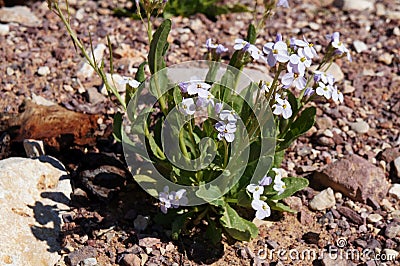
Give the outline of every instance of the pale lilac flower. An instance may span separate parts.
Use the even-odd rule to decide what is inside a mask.
[[[296,40],[294,41],[295,45],[296,45],[303,48],[304,49],[304,53],[308,58],[312,59],[315,57],[317,57],[317,53],[315,49],[313,44],[308,42],[305,37],[306,36],[303,36],[303,40]]]
[[[267,186],[271,184],[272,182],[272,178],[266,175],[259,181],[259,185],[262,186]]]
[[[227,142],[233,142],[233,141],[235,137],[234,133],[236,132],[236,125],[231,123],[226,123],[222,121],[219,121],[215,126],[216,130],[219,132],[218,135],[218,139],[221,140],[222,140],[224,137]]]
[[[331,44],[335,49],[336,47],[336,53],[341,54],[346,53],[348,59],[351,63],[352,59],[350,53],[350,51],[345,47],[344,43],[340,41],[340,34],[339,32],[335,32],[331,35],[326,36],[329,38],[330,36],[331,40]]]
[[[118,83],[122,84],[126,84],[124,85],[128,84],[128,85],[133,88],[137,88],[139,87],[141,83],[130,77],[128,77],[124,76],[122,80]]]
[[[214,105],[214,97],[212,93],[206,90],[199,90],[198,93],[198,98],[196,102],[196,105],[199,107],[207,107],[209,104]]]
[[[215,51],[216,51],[216,54],[220,54],[228,52],[229,49],[220,44],[218,44]]]
[[[185,194],[186,194],[186,190],[185,189],[181,189],[176,192],[172,191],[169,195],[170,202],[172,206],[172,207],[177,208],[183,205],[183,206],[187,205],[188,201],[188,199]]]
[[[279,41],[275,43],[271,42],[265,44],[263,48],[263,52],[267,55],[267,62],[269,66],[273,67],[278,62],[284,63],[289,61],[289,57],[286,43],[282,41]]]
[[[191,81],[187,88],[187,93],[190,95],[194,95],[198,94],[201,90],[207,90],[212,87],[208,84],[204,82],[196,81]]]
[[[306,97],[311,97],[315,92],[313,88],[309,87],[307,88],[306,89],[304,95]]]
[[[232,47],[236,50],[241,50],[245,48],[245,47],[248,43],[248,42],[242,39],[238,38],[239,39],[235,39],[235,45]]]
[[[228,121],[228,123],[236,123],[238,119],[239,116],[236,114],[234,110],[222,110],[219,116],[221,120]]]
[[[277,33],[275,40],[275,42],[278,42],[283,40],[282,35],[279,33]]]
[[[182,93],[187,93],[187,90],[190,83],[188,82],[180,82],[178,85]]]
[[[185,115],[193,115],[195,113],[196,109],[196,105],[194,104],[194,100],[191,98],[184,98],[180,104],[180,106],[179,110]]]
[[[206,48],[210,51],[212,49],[218,48],[217,47],[218,45],[217,44],[213,44],[212,41],[212,39],[210,38],[206,40]]]
[[[277,7],[283,6],[281,7],[289,8],[288,0],[278,0],[277,5]]]
[[[219,102],[220,103],[216,103],[214,107],[214,109],[216,114],[220,114],[221,111],[223,106],[223,103]]]
[[[304,89],[306,84],[306,80],[304,76],[304,73],[300,73],[300,72],[295,70],[295,67],[292,67],[290,71],[284,75],[282,76],[281,81],[284,86],[284,88],[288,88],[292,86],[296,87],[298,90],[302,90]],[[290,65],[289,63],[288,67]]]
[[[169,187],[167,186],[165,186],[163,192],[160,192],[159,194],[160,206],[161,210],[165,215],[167,212],[168,208],[171,208],[171,204],[169,196]]]
[[[292,115],[292,111],[290,103],[285,99],[277,99],[277,103],[272,106],[272,108],[275,108],[273,112],[273,114],[278,115],[282,115],[284,119],[287,119],[291,117]]]
[[[332,74],[328,74],[324,72],[320,71],[314,71],[314,81],[317,82],[322,81],[323,83],[333,85],[334,83],[334,78]]]
[[[338,102],[343,103],[344,99],[344,97],[340,90],[338,90],[336,86],[334,86],[332,92],[332,99],[336,102]]]
[[[260,185],[253,184],[249,184],[246,188],[248,192],[250,192],[253,196],[254,199],[259,199],[262,194],[263,194],[264,190],[264,186]]]
[[[255,215],[257,219],[261,220],[271,215],[271,210],[267,203],[258,199],[254,199],[251,204],[252,208],[257,211]]]
[[[330,99],[332,97],[332,93],[333,89],[332,85],[326,84],[322,82],[318,82],[318,87],[316,89],[316,94],[322,96],[323,96],[327,99]]]

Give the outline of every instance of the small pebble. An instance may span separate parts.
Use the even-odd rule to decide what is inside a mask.
[[[359,121],[354,123],[349,123],[353,131],[357,132],[355,133],[363,134],[368,132],[370,127],[369,126],[367,122],[363,121]]]
[[[393,185],[389,190],[389,195],[400,200],[400,184],[393,184]]]
[[[50,70],[48,66],[41,66],[43,67],[39,67],[37,73],[41,76],[48,76],[46,75],[50,74]]]
[[[375,223],[380,221],[384,218],[381,215],[377,214],[370,214],[369,216],[368,214],[367,220],[372,223]]]

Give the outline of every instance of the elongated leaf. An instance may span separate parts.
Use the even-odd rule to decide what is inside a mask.
[[[144,81],[145,81],[145,73],[144,69],[147,64],[146,60],[145,62],[142,62],[139,66],[135,76],[135,80],[136,80],[141,83]]]
[[[165,54],[168,47],[167,39],[171,28],[171,20],[166,19],[158,28],[154,34],[153,33],[153,38],[150,45],[150,49],[148,57],[148,60],[150,71],[153,74],[165,67],[165,61],[163,57]]]
[[[122,141],[122,136],[121,132],[122,128],[122,114],[119,112],[118,112],[114,115],[113,126],[113,135],[116,140],[120,142]]]
[[[247,35],[247,41],[252,44],[254,44],[257,38],[257,35],[255,26],[252,24],[250,24],[248,28]]]
[[[296,192],[308,186],[309,185],[309,181],[307,179],[299,177],[289,177],[285,178],[282,178],[282,181],[285,183],[286,187],[285,191],[281,194],[280,195],[276,195],[270,198],[272,200],[278,200],[286,198],[292,195]]]
[[[244,241],[248,241],[253,238],[257,237],[258,233],[258,229],[255,224],[239,216],[237,212],[233,208],[228,205],[230,204],[225,204],[223,207],[223,215],[220,219],[220,221],[227,233],[237,240]]]
[[[282,203],[278,202],[277,203],[273,201],[267,201],[268,204],[272,210],[280,211],[281,212],[285,212],[296,213],[296,211],[291,209],[290,207]]]
[[[279,144],[277,150],[277,151],[281,151],[289,147],[292,142],[298,137],[306,132],[314,125],[316,112],[316,108],[314,107],[307,107],[301,114],[293,123],[290,128],[290,129],[284,137],[284,141]]]
[[[177,240],[183,229],[184,231],[188,220],[193,214],[192,212],[189,212],[181,215],[177,215],[172,224],[172,234],[171,236],[173,240]]]

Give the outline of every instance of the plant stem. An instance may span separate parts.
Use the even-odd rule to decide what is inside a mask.
[[[182,128],[179,133],[179,141],[183,155],[187,158],[190,159],[186,146],[184,138],[184,129]]]
[[[89,56],[85,49],[83,45],[77,37],[76,34],[72,29],[67,19],[66,19],[57,2],[54,2],[54,7],[55,7],[57,11],[56,13],[60,18],[61,19],[74,43],[81,51],[88,64],[89,64],[102,80],[104,84],[108,91],[110,91],[115,95],[119,102],[122,106],[125,111],[126,109],[126,105],[122,98],[115,87],[111,86],[110,85],[104,72],[97,64],[94,59],[94,52],[92,48],[93,59]]]
[[[224,146],[225,150],[224,159],[224,168],[226,168],[228,161],[229,152],[228,145],[225,139],[223,139]]]

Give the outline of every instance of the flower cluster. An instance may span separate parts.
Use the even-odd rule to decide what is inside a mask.
[[[218,132],[218,139],[220,140],[224,139],[228,142],[233,142],[235,138],[234,134],[237,128],[236,124],[238,119],[241,118],[232,110],[222,110],[223,104],[221,103],[215,103],[213,94],[208,90],[212,87],[209,84],[198,80],[196,77],[192,77],[190,82],[181,82],[179,85],[181,92],[190,96],[197,96],[196,103],[194,98],[184,98],[180,104],[179,109],[184,115],[194,115],[197,109],[202,108],[206,108],[210,105],[214,107],[215,112],[218,116],[220,120],[215,124],[215,128]]]
[[[177,191],[173,191],[169,192],[169,187],[165,185],[163,192],[159,193],[160,206],[161,210],[164,214],[166,214],[169,208],[174,207],[172,208],[177,208],[182,205],[187,205],[188,201],[188,198],[184,195],[186,194],[186,190],[185,189],[181,189]]]
[[[240,117],[236,114],[234,110],[221,110],[223,104],[219,103],[217,107],[216,105],[215,112],[219,115],[220,121],[218,121],[215,125],[215,127],[218,132],[218,139],[220,140],[224,139],[228,142],[233,142],[233,141],[235,137],[234,133],[235,133],[237,128],[236,124],[238,120]]]
[[[264,186],[268,186],[272,184],[272,178],[266,175],[261,180],[258,184],[249,184],[246,188],[248,192],[252,194],[253,199],[251,204],[252,208],[256,211],[256,218],[261,220],[265,218],[270,216],[271,212],[269,205],[264,201],[261,198],[264,192]],[[282,180],[282,178],[285,173],[283,169],[277,168],[272,168],[272,170],[275,174],[273,188],[279,196],[283,193],[286,188],[285,184]]]
[[[206,47],[208,51],[211,55],[214,60],[218,61],[223,53],[224,53],[228,52],[228,48],[225,47],[221,44],[216,44],[212,43],[212,39],[210,37],[206,42]]]

